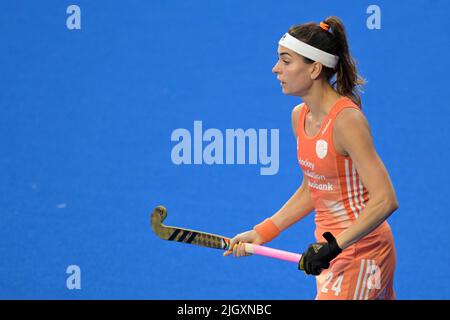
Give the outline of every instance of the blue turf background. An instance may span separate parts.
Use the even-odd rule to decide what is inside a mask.
[[[149,229],[149,215],[154,206],[162,203],[170,210],[167,223],[231,236],[247,229],[276,211],[301,183],[290,119],[291,108],[301,100],[283,95],[271,69],[276,60],[277,40],[291,25],[338,15],[345,23],[353,55],[357,58],[359,70],[368,81],[363,97],[365,113],[370,122],[376,148],[389,171],[397,193],[400,209],[389,219],[395,238],[398,258],[395,287],[399,299],[450,299],[447,201],[448,196],[449,116],[448,56],[449,42],[447,25],[450,2],[446,1],[209,1],[65,1],[1,1],[0,6],[0,111],[0,238],[0,298],[81,299],[314,299],[315,280],[297,271],[293,264],[259,257],[241,259],[223,258],[220,251],[158,240]],[[274,176],[260,176],[259,165],[174,165],[171,161],[171,132],[179,127],[193,130],[193,120],[202,120],[204,128],[280,129],[280,171]],[[313,219],[311,215],[273,241],[270,246],[300,252],[313,240]],[[81,7],[82,30],[66,29],[66,8],[73,3]],[[73,264],[80,266],[82,290],[66,289],[66,267]],[[366,8],[373,3],[381,7],[381,30],[368,30]]]

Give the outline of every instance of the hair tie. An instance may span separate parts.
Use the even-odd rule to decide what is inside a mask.
[[[321,23],[319,24],[322,29],[326,31],[330,30],[329,29],[329,25],[323,22],[319,22]]]

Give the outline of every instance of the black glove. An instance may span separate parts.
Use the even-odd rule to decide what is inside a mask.
[[[323,269],[327,269],[334,258],[342,252],[341,247],[340,249],[335,238],[330,232],[325,232],[322,236],[326,239],[328,243],[315,243],[310,245],[305,253],[304,252],[298,266],[299,270],[304,270],[306,274],[319,275]]]

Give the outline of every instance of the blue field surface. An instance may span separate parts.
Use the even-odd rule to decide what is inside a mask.
[[[55,1],[1,1],[0,84],[0,299],[315,299],[315,279],[297,270],[296,264],[255,256],[244,258],[222,257],[222,251],[159,240],[150,229],[150,213],[160,203],[169,209],[166,224],[231,236],[249,229],[277,211],[301,184],[302,175],[296,159],[296,145],[291,126],[291,111],[301,98],[283,95],[275,75],[271,71],[277,59],[277,41],[292,25],[312,21],[318,22],[334,14],[345,23],[351,50],[361,74],[367,81],[362,98],[376,148],[393,181],[400,207],[388,220],[393,230],[397,253],[395,288],[398,299],[450,299],[450,278],[446,268],[450,263],[449,239],[448,180],[450,96],[447,59],[450,39],[447,29],[450,1],[375,1],[271,1],[205,0]],[[202,125],[202,134],[208,130],[222,135],[224,147],[227,130],[253,130],[257,135],[267,132],[269,151],[279,148],[267,164],[260,156],[251,164],[248,154],[243,164],[226,163],[227,149],[223,147],[223,164],[210,164],[202,154],[209,142],[194,140],[196,123]],[[314,239],[314,223],[312,214],[270,242],[271,247],[302,253]],[[191,134],[191,164],[176,164],[173,155],[174,131]],[[80,267],[80,289],[68,289],[68,266]],[[371,4],[381,9],[380,29],[368,28]],[[80,29],[70,29],[73,3],[80,9]],[[276,132],[279,137],[274,145],[269,138]],[[272,165],[270,175],[261,173]],[[258,138],[259,152],[263,141]]]

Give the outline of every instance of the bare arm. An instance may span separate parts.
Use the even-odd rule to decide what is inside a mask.
[[[304,176],[302,184],[286,203],[283,206],[280,210],[279,210],[271,217],[275,225],[282,231],[303,218],[309,214],[314,208],[310,195],[309,190],[307,184],[307,178],[308,177]]]
[[[273,222],[281,231],[287,228],[294,223],[300,220],[308,214],[314,209],[313,206],[308,187],[308,178],[304,175],[302,184],[284,205],[280,210],[279,210],[271,217]],[[230,250],[226,252],[222,255],[227,256],[231,254],[237,257],[245,256],[249,255],[245,251],[245,246],[241,242],[245,243],[262,244],[265,242],[263,240],[254,229],[236,235],[230,241]],[[300,107],[298,105],[292,112],[292,125],[295,138],[297,137],[296,131]]]
[[[374,147],[368,123],[364,116],[360,111],[348,108],[343,110],[336,120],[334,128],[334,132],[336,141],[350,156],[357,171],[364,185],[368,190],[370,198],[357,220],[346,230],[337,237],[337,242],[340,248],[343,250],[363,237],[368,234],[377,227],[393,213],[398,207],[397,201],[394,189],[387,171],[383,163],[379,157]]]
[[[314,208],[310,195],[308,185],[308,179],[303,173],[303,180],[301,185],[280,210],[279,210],[271,217],[276,226],[282,231],[303,218],[309,214]],[[301,105],[295,107],[292,112],[292,127],[295,139],[297,139],[297,124],[300,111]]]

